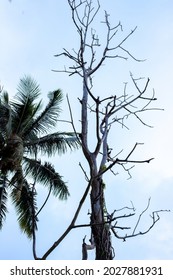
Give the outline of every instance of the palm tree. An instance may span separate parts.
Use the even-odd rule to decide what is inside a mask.
[[[36,157],[44,155],[51,156],[57,152],[61,154],[65,153],[68,148],[75,149],[79,147],[78,140],[74,133],[62,132],[57,132],[50,134],[50,129],[54,128],[57,122],[60,111],[60,106],[62,99],[62,93],[60,89],[48,93],[49,101],[46,107],[42,111],[42,101],[36,101],[41,94],[39,86],[31,77],[27,76],[21,79],[14,99],[10,101],[7,92],[2,90],[0,100],[0,228],[2,228],[3,222],[6,216],[7,210],[6,206],[7,194],[10,192],[13,202],[17,210],[19,224],[23,231],[31,238],[33,230],[37,228],[37,222],[38,218],[37,214],[35,182],[42,184],[49,188],[49,192],[61,199],[66,199],[69,194],[68,187],[59,174],[55,170],[53,165],[48,162],[43,162]],[[28,184],[28,176],[32,176],[34,180],[33,184]]]

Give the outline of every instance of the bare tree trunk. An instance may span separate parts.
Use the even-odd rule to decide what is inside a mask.
[[[94,179],[93,181],[91,195],[91,207],[92,211],[91,218],[91,225],[92,233],[94,238],[96,253],[96,260],[112,260],[114,256],[113,255],[113,250],[111,242],[111,235],[110,231],[109,224],[106,223],[104,210],[105,206],[104,193],[102,179],[98,178],[100,179]]]
[[[88,144],[88,107],[87,109],[88,101],[88,95],[89,95],[87,83],[88,78],[86,69],[84,67],[83,71],[84,81],[83,88],[82,109],[81,113],[82,127],[82,146],[84,154],[89,164],[90,168],[90,175],[92,179],[90,200],[91,198],[91,227],[92,235],[94,238],[95,247],[96,251],[96,260],[109,260],[113,259],[112,248],[109,227],[105,222],[104,211],[105,204],[104,197],[104,192],[102,180],[101,176],[99,176],[99,172],[97,166],[97,153],[93,153],[89,151]]]

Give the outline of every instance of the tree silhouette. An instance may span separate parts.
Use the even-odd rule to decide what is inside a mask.
[[[135,31],[136,27],[117,43],[117,36],[118,32],[123,31],[120,21],[116,26],[111,26],[109,18],[110,17],[106,10],[103,23],[107,30],[105,43],[101,44],[100,40],[95,30],[92,25],[100,9],[100,4],[99,0],[95,1],[89,0],[67,0],[71,11],[72,21],[77,31],[79,38],[79,49],[70,51],[64,48],[62,53],[58,53],[55,57],[63,56],[71,62],[70,66],[63,69],[54,70],[55,72],[68,74],[69,76],[78,75],[81,79],[83,90],[79,100],[81,108],[81,127],[80,140],[84,157],[85,157],[89,167],[89,174],[82,168],[86,179],[88,183],[87,190],[90,194],[91,209],[89,225],[79,225],[91,227],[91,235],[90,244],[86,244],[84,237],[83,242],[83,259],[87,259],[87,250],[95,248],[97,260],[112,260],[115,255],[112,243],[111,235],[124,240],[134,236],[147,233],[159,219],[159,211],[152,212],[152,224],[145,232],[137,231],[140,219],[149,207],[150,199],[146,208],[141,214],[131,234],[120,235],[118,231],[130,229],[126,227],[119,226],[119,220],[125,218],[133,216],[135,211],[133,204],[131,208],[125,207],[122,209],[131,209],[132,213],[117,216],[117,210],[110,214],[107,208],[104,192],[106,183],[104,179],[105,173],[110,172],[116,176],[115,167],[120,166],[130,175],[131,164],[144,163],[149,163],[154,158],[149,158],[142,160],[137,160],[132,157],[134,153],[141,143],[135,143],[125,157],[121,157],[121,151],[117,154],[115,147],[112,147],[110,143],[110,135],[117,125],[127,129],[126,120],[132,115],[144,125],[151,127],[141,118],[141,114],[150,110],[158,110],[150,106],[156,99],[154,91],[148,95],[147,91],[150,80],[146,79],[141,87],[139,84],[142,78],[135,78],[131,73],[131,80],[133,87],[133,93],[128,93],[128,89],[127,84],[125,84],[123,93],[110,95],[96,94],[94,84],[94,77],[106,61],[112,59],[121,59],[126,60],[130,58],[136,61],[141,61],[129,52],[124,45],[127,40]],[[73,115],[71,111],[71,118],[73,123]],[[93,141],[91,145],[91,137]]]

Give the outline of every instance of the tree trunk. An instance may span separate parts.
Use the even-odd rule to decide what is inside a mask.
[[[94,238],[95,245],[96,251],[96,260],[112,260],[114,256],[113,252],[113,248],[111,244],[111,235],[109,225],[107,222],[106,224],[105,209],[104,191],[103,186],[102,179],[94,179],[93,181],[91,195],[91,209],[92,207],[91,222],[92,234]]]
[[[88,78],[86,69],[84,71],[83,94],[82,103],[81,101],[82,107],[82,114],[81,118],[82,122],[82,132],[81,136],[83,152],[87,160],[90,167],[90,175],[92,179],[91,190],[91,224],[92,236],[94,237],[94,241],[96,250],[96,260],[113,260],[113,249],[111,243],[111,237],[110,233],[109,224],[105,220],[105,206],[104,193],[102,177],[98,175],[97,162],[96,157],[97,159],[97,154],[90,152],[88,146],[88,113],[87,109],[88,101],[88,94],[87,82]]]

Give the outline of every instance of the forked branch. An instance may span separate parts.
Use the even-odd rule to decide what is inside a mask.
[[[114,224],[111,228],[112,231],[116,238],[121,239],[124,241],[126,241],[126,239],[138,236],[140,235],[144,235],[148,233],[155,225],[160,219],[159,213],[164,212],[170,212],[170,210],[161,210],[153,211],[151,215],[150,216],[152,220],[151,224],[146,230],[142,231],[139,230],[137,233],[136,231],[140,224],[140,222],[143,216],[149,208],[150,204],[151,198],[149,198],[146,208],[140,213],[135,226],[134,227],[131,234],[127,234],[122,236],[117,232],[117,223]],[[127,216],[125,215],[123,216],[117,217],[117,219],[119,219],[123,217],[126,218]],[[118,228],[121,229],[121,227]],[[122,228],[123,230],[123,227]]]

